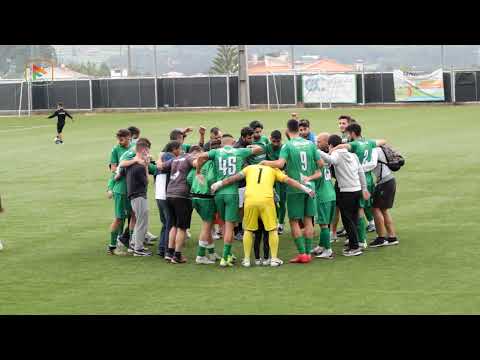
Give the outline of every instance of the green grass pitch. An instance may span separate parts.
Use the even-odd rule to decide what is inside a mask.
[[[169,130],[176,127],[205,125],[209,128],[216,125],[237,136],[240,128],[255,119],[263,121],[267,135],[274,129],[283,128],[291,110],[264,112],[183,112],[126,114],[120,113],[77,115],[73,124],[68,120],[64,130],[65,145],[54,145],[55,121],[44,116],[0,118],[0,134],[2,138],[0,191],[6,212],[0,215],[0,237],[6,246],[0,253],[0,314],[401,314],[471,314],[480,312],[479,262],[480,245],[478,218],[480,167],[477,146],[480,129],[480,107],[423,106],[414,108],[360,108],[322,111],[299,108],[300,116],[310,119],[314,132],[337,132],[337,117],[343,113],[351,114],[363,125],[365,136],[372,138],[385,138],[406,156],[406,166],[396,174],[398,183],[396,205],[393,212],[401,245],[367,250],[361,257],[347,258],[340,255],[342,244],[333,245],[338,255],[334,261],[316,260],[307,265],[286,264],[279,268],[254,267],[245,269],[238,265],[228,269],[193,264],[199,226],[198,215],[193,215],[192,239],[187,242],[186,254],[190,262],[184,265],[167,264],[157,256],[142,258],[106,256],[106,249],[113,212],[112,200],[106,198],[107,164],[117,129],[135,124],[152,142],[152,153],[158,153],[167,140]],[[296,252],[288,230],[280,239],[280,257],[287,262]],[[159,233],[160,224],[151,183],[149,189],[151,232]],[[241,243],[235,241],[234,252],[241,256]],[[196,133],[188,139],[191,144],[198,139]],[[216,241],[217,251],[221,251],[222,242]]]

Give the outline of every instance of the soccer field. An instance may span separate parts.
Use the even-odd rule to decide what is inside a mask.
[[[337,132],[337,116],[349,113],[361,123],[365,137],[386,139],[406,157],[406,164],[397,174],[397,199],[392,213],[396,224],[400,245],[366,250],[362,256],[348,258],[341,255],[343,241],[333,245],[338,257],[333,261],[315,260],[305,265],[287,264],[296,251],[288,229],[280,238],[280,257],[287,263],[280,267],[225,268],[193,264],[199,229],[199,218],[195,213],[192,223],[192,239],[187,241],[185,253],[189,261],[186,265],[167,264],[156,255],[149,258],[107,256],[106,251],[114,204],[106,197],[107,165],[117,129],[135,124],[152,143],[152,153],[157,154],[167,141],[169,131],[175,127],[194,126],[196,132],[185,141],[192,144],[198,140],[198,125],[215,126],[238,137],[241,128],[256,119],[264,123],[266,136],[274,129],[284,129],[291,110],[264,112],[213,112],[113,113],[77,115],[73,124],[68,120],[64,130],[65,145],[54,145],[55,121],[42,116],[19,118],[0,118],[0,131],[3,147],[0,158],[2,164],[0,193],[6,212],[0,215],[0,238],[6,247],[0,253],[0,314],[402,314],[465,314],[480,313],[479,263],[480,245],[479,229],[480,161],[476,147],[480,130],[480,107],[474,106],[415,107],[321,110],[298,109],[300,117],[309,118],[315,133],[322,131]],[[149,187],[150,215],[150,231],[156,234],[161,229],[151,181]],[[233,252],[240,258],[242,243],[235,241]],[[223,241],[216,241],[217,252],[221,252]]]

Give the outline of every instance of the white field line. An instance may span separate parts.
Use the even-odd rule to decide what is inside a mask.
[[[41,126],[26,127],[22,128],[10,129],[4,130],[0,130],[1,133],[6,132],[12,132],[26,130],[36,129],[37,128],[52,127],[52,125],[39,125]]]

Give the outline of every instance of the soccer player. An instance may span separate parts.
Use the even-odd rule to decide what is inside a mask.
[[[183,154],[176,158],[163,163],[157,163],[157,167],[162,170],[170,171],[170,181],[167,187],[167,201],[170,213],[172,216],[172,226],[170,232],[168,250],[164,260],[169,260],[173,264],[179,264],[184,263],[188,260],[182,254],[183,249],[186,237],[186,231],[190,226],[192,211],[192,201],[190,197],[190,189],[187,182],[187,176],[191,169],[196,166],[196,160],[202,149],[199,145],[193,145],[189,150],[189,154]]]
[[[278,233],[279,235],[283,234],[284,230],[284,223],[286,212],[286,188],[285,184],[280,182],[275,182],[275,191],[278,197]],[[282,146],[282,133],[278,130],[274,130],[270,136],[270,143],[266,145],[266,160],[273,161],[278,160],[280,155],[280,150]]]
[[[331,155],[319,150],[321,158],[329,164],[333,164],[339,189],[337,196],[337,202],[340,209],[343,224],[347,232],[349,243],[343,252],[344,256],[356,256],[362,254],[362,250],[359,246],[357,229],[358,225],[358,217],[361,197],[367,201],[371,194],[369,194],[363,169],[356,155],[349,152],[345,149],[335,149],[335,147],[341,144],[341,138],[337,135],[331,135],[328,140],[329,147]]]
[[[127,195],[135,216],[134,236],[130,248],[133,248],[133,256],[152,256],[151,252],[144,248],[144,241],[148,227],[149,212],[147,196],[149,167],[150,163],[150,151],[151,144],[149,140],[144,138],[140,138],[135,145],[136,154],[129,165],[122,164],[118,173],[115,178],[117,180],[121,177],[125,176],[127,185]],[[152,172],[154,176],[156,173],[156,167]]]
[[[167,188],[170,178],[170,172],[158,170],[155,181],[155,195],[157,206],[159,210],[160,220],[162,224],[160,235],[160,239],[158,247],[158,255],[163,258],[165,257],[169,239],[169,235],[171,228],[171,215],[168,206],[166,194]],[[159,154],[158,162],[161,163],[170,160],[179,156],[181,152],[181,143],[177,141],[170,141],[165,147],[162,153]]]
[[[316,203],[317,213],[316,222],[320,227],[320,234],[319,245],[313,249],[312,253],[316,255],[316,258],[327,259],[333,259],[334,255],[331,247],[329,226],[332,222],[335,214],[336,204],[336,195],[333,183],[331,179],[330,167],[326,164],[322,167],[321,171],[310,177],[305,178],[303,182],[308,181],[315,180],[316,188]],[[317,136],[317,148],[325,152],[329,152],[328,139],[330,134],[326,133],[322,133]]]
[[[130,131],[131,137],[131,141],[130,139],[131,146],[133,146],[135,145],[137,141],[140,136],[140,129],[134,126],[131,126],[127,129]]]
[[[197,160],[197,177],[201,177],[201,169],[204,163],[208,160],[213,160],[215,166],[216,180],[219,181],[230,177],[241,171],[244,162],[249,156],[258,154],[263,150],[259,147],[254,145],[250,148],[233,148],[235,141],[231,134],[224,134],[222,137],[222,148],[218,149],[214,149],[200,154]],[[221,218],[225,222],[223,235],[224,243],[223,255],[220,264],[221,267],[233,266],[234,257],[231,252],[234,224],[240,222],[239,209],[239,202],[238,183],[234,183],[223,188],[215,194],[215,204]]]
[[[244,197],[245,189],[245,181],[241,181],[238,185],[239,203],[240,212],[239,213],[239,221],[234,228],[234,239],[241,241],[243,238],[243,230],[242,226],[243,212]],[[249,126],[241,129],[241,135],[239,139],[233,146],[235,148],[246,148],[251,146],[253,142],[254,130]],[[246,162],[242,165],[245,166]]]
[[[221,142],[222,135],[222,131],[217,127],[213,127],[210,131],[210,139],[203,147],[204,151],[208,151],[211,150],[211,145],[212,141],[218,142],[217,141]]]
[[[315,135],[310,129],[310,124],[309,120],[305,119],[301,119],[299,123],[299,132],[300,136],[307,140],[308,140],[315,144],[316,140],[316,136]]]
[[[303,177],[312,175],[316,172],[317,168],[323,166],[323,162],[321,161],[315,145],[311,142],[299,136],[299,121],[292,119],[287,122],[287,132],[290,140],[285,143],[281,149],[279,159],[275,161],[263,161],[261,164],[282,169],[287,164],[287,176],[301,183]],[[314,232],[313,223],[313,219],[316,214],[316,207],[315,200],[296,188],[287,188],[287,201],[288,213],[292,234],[299,254],[289,262],[296,263],[309,263],[311,259],[310,251],[312,250]],[[304,227],[303,235],[300,226],[302,220]]]
[[[385,154],[381,148],[377,147],[372,155],[373,161],[377,164],[373,171],[376,177],[376,185],[373,193],[372,208],[378,237],[368,245],[371,247],[376,247],[392,245],[397,245],[399,242],[396,236],[395,228],[393,220],[388,210],[392,208],[394,203],[396,188],[396,181],[392,171],[386,166],[387,161]]]
[[[63,105],[60,101],[57,105],[57,109],[53,114],[48,117],[49,119],[55,117],[57,117],[57,135],[56,137],[55,144],[63,144],[63,136],[62,132],[65,124],[65,119],[67,115],[73,122],[73,118],[63,107]]]
[[[359,161],[362,166],[365,173],[365,177],[367,182],[367,188],[370,194],[373,194],[374,190],[374,181],[372,171],[376,164],[371,164],[372,157],[372,153],[376,147],[386,144],[386,140],[374,140],[364,139],[361,135],[361,126],[357,123],[352,123],[345,129],[349,142],[338,146],[337,148],[344,148],[353,153],[358,157]],[[358,224],[359,243],[362,248],[367,248],[367,224],[365,220],[366,213],[369,213],[369,218],[373,218],[372,209],[372,198],[368,200],[360,199],[359,219]]]
[[[122,233],[125,219],[130,215],[131,211],[130,203],[127,198],[126,191],[126,184],[116,182],[114,178],[121,158],[130,148],[130,132],[126,129],[121,129],[116,132],[117,144],[112,149],[110,159],[109,166],[112,173],[108,183],[108,190],[107,188],[108,197],[114,199],[114,219],[110,227],[110,242],[107,251],[109,255],[124,255],[124,252],[117,248],[117,242],[118,236]]]
[[[198,244],[196,262],[198,264],[214,264],[216,260],[220,260],[220,258],[215,252],[215,247],[212,235],[212,227],[216,211],[214,196],[210,191],[210,187],[216,180],[215,166],[212,160],[209,160],[203,164],[201,171],[201,177],[196,177],[196,169],[191,169],[187,178],[187,182],[190,187],[190,194],[192,198],[192,205],[199,215],[202,221],[202,225]],[[215,144],[216,140],[212,140],[212,147],[218,148]]]
[[[273,189],[275,181],[283,182],[296,189],[305,193],[312,199],[315,194],[313,190],[288,177],[278,169],[262,165],[250,165],[235,175],[219,181],[213,184],[211,188],[214,192],[221,188],[235,183],[246,178],[245,207],[244,217],[245,227],[243,243],[244,249],[244,258],[241,264],[246,267],[250,267],[250,256],[253,239],[252,235],[258,228],[259,218],[264,223],[265,230],[269,232],[269,242],[271,254],[270,266],[274,267],[282,265],[283,261],[278,258],[278,248],[279,240],[277,229],[276,209],[275,209]]]

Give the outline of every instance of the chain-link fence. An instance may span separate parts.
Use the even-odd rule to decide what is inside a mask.
[[[54,109],[58,102],[62,102],[66,108],[74,110],[117,109],[209,108],[228,108],[238,106],[238,76],[193,76],[153,78],[124,78],[61,80],[42,82],[26,82],[21,80],[0,82],[0,112],[43,111]],[[302,105],[303,101],[302,77],[307,74],[278,74],[250,75],[249,80],[250,104],[254,106],[265,106],[269,107]],[[363,73],[355,72],[356,82],[357,103],[348,105],[381,104],[400,103],[395,101],[393,73],[389,72],[377,73]],[[443,76],[445,98],[444,103],[459,102],[480,102],[480,71],[470,70],[444,71]]]

